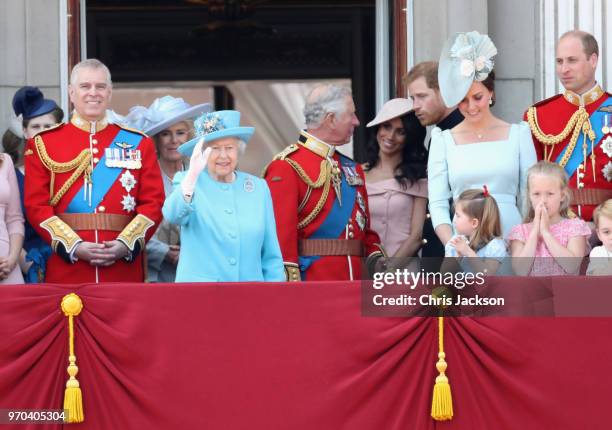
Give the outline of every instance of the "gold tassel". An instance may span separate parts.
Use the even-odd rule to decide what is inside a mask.
[[[66,384],[63,409],[67,411],[67,415],[64,420],[69,423],[79,423],[84,421],[82,394],[78,380],[76,378],[78,371],[76,364],[76,357],[74,351],[74,317],[79,315],[83,307],[82,301],[78,295],[71,293],[62,298],[61,307],[64,315],[68,317],[69,331],[69,364],[67,371],[69,378]]]
[[[440,374],[436,377],[433,394],[431,413],[432,418],[438,421],[451,420],[453,416],[453,410],[451,390],[448,378],[445,374],[447,368],[447,364],[445,360],[445,356],[443,344],[443,338],[444,316],[438,317],[439,333],[439,347],[438,360],[436,367]]]

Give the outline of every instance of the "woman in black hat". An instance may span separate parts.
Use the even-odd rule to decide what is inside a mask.
[[[52,127],[63,120],[64,114],[61,108],[53,100],[45,99],[43,93],[36,87],[27,86],[21,88],[15,93],[12,103],[13,109],[16,115],[22,119],[24,138],[27,139],[33,138],[39,132]]]

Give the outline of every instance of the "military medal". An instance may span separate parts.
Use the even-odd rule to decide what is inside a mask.
[[[365,229],[366,221],[366,219],[364,215],[359,211],[357,211],[356,214],[356,220],[359,227],[362,231]]]
[[[105,150],[105,163],[107,167],[112,167],[130,169],[140,169],[142,166],[141,150],[131,149],[133,145],[120,142],[113,142],[117,147],[113,146]]]
[[[344,172],[347,179],[347,183],[352,186],[356,186],[363,185],[363,181],[359,175],[355,167],[353,166],[343,166],[342,168]]]
[[[364,214],[366,211],[365,201],[363,197],[359,191],[357,193],[357,200],[358,204]]]
[[[611,124],[610,119],[610,114],[606,113],[607,114],[603,115],[602,120],[603,125],[601,130],[604,135],[606,135],[610,133],[610,128]]]
[[[114,142],[120,149],[115,153],[120,156],[117,162],[117,167],[131,169],[129,168],[133,168],[129,156],[130,149],[133,145],[128,144],[124,142]]]
[[[245,182],[244,183],[244,191],[248,193],[253,192],[255,188],[254,182],[250,179],[252,178],[247,178]]]
[[[105,151],[105,165],[108,167],[118,167],[115,165],[114,152],[113,148],[106,148]]]
[[[105,149],[105,163],[107,167],[124,168],[125,166],[124,153],[123,149],[119,148],[112,147]]]
[[[139,150],[127,149],[129,150],[124,150],[123,157],[123,161],[122,166],[128,169],[139,169],[142,167],[141,162],[141,151]]]
[[[600,146],[601,146],[603,152],[610,158],[612,158],[612,136],[607,136],[602,142]]]

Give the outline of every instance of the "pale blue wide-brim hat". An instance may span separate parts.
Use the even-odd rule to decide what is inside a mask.
[[[167,128],[182,121],[193,119],[205,112],[210,112],[212,108],[211,104],[207,103],[200,104],[193,106],[186,102],[182,98],[174,97],[167,95],[157,99],[147,108],[143,106],[135,106],[131,108],[129,113],[125,117],[116,119],[119,123],[131,128],[139,130],[148,135],[153,136]]]
[[[463,100],[474,81],[484,81],[493,69],[493,58],[497,53],[497,49],[489,37],[476,31],[464,33],[456,33],[447,40],[441,52],[438,71],[438,81],[441,95],[446,107],[453,107]]]
[[[190,156],[194,148],[200,139],[204,138],[206,143],[223,138],[230,137],[234,137],[246,143],[247,143],[255,131],[255,127],[248,127],[240,126],[240,112],[233,110],[218,111],[205,113],[198,117],[194,122],[194,126],[196,135],[194,138],[178,147],[177,151],[186,156]]]

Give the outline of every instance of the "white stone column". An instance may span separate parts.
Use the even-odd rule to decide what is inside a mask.
[[[536,78],[535,60],[536,56],[536,26],[535,19],[537,4],[532,0],[489,0],[489,35],[498,49],[498,53],[495,58],[496,88],[496,103],[493,109],[494,113],[505,120],[511,122],[516,122],[520,121],[524,112],[534,99],[534,85]]]

